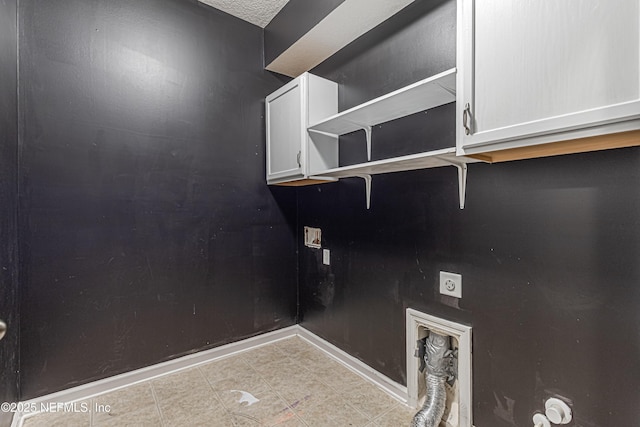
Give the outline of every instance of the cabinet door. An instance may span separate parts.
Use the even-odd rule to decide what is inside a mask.
[[[569,139],[571,131],[593,128],[593,135],[639,128],[640,113],[640,0],[459,0],[458,79],[458,153],[480,152],[475,147],[491,150]]]
[[[305,176],[304,166],[304,144],[306,136],[306,111],[304,107],[305,97],[304,79],[297,78],[266,98],[266,133],[267,181],[271,183],[298,178]]]

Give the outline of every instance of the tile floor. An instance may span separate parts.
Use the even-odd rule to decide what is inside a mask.
[[[326,427],[359,426],[384,426],[395,427],[408,426],[415,411],[400,403],[373,385],[341,365],[301,338],[294,337],[182,371],[131,386],[77,403],[75,412],[53,412],[38,414],[24,419],[23,427],[140,426],[272,426],[291,427],[313,426]]]

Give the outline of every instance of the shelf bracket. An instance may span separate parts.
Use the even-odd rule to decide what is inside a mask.
[[[370,126],[364,126],[363,129],[365,133],[366,137],[367,145],[367,160],[371,162],[371,147],[372,131],[372,127]]]
[[[358,177],[364,179],[365,183],[365,184],[366,207],[368,211],[370,208],[370,199],[371,193],[372,179],[371,175],[366,174],[363,174],[359,175],[354,175],[354,177]]]
[[[458,174],[459,193],[459,197],[460,209],[464,209],[465,204],[466,190],[467,172],[468,168],[466,163],[456,162],[450,160],[446,158],[438,157],[442,161],[457,168]]]
[[[371,148],[372,142],[371,144],[372,136],[372,126],[368,125],[363,125],[359,123],[349,120],[344,120],[356,126],[357,126],[364,131],[366,136],[367,150],[367,160],[371,162]]]

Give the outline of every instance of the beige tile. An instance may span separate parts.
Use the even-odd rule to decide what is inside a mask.
[[[322,406],[324,402],[331,399],[333,395],[307,395],[295,401],[290,403],[290,407],[294,412],[298,416],[302,419],[303,415],[310,411],[314,411],[316,407]],[[352,410],[356,409],[349,409]]]
[[[204,377],[208,380],[209,384],[214,391],[219,392],[227,390],[243,390],[251,392],[261,390],[268,387],[263,378],[252,369],[242,362],[242,369],[236,366],[230,370],[228,375],[220,375],[217,367],[207,365],[200,368],[203,372]]]
[[[335,363],[334,359],[326,354],[315,348],[310,348],[295,355],[296,361],[305,368],[312,371],[316,369],[323,369],[326,367],[331,366],[332,362]]]
[[[220,400],[227,410],[231,410],[240,407],[253,405],[256,400],[260,400],[262,396],[273,394],[273,392],[270,388],[263,385],[258,386],[260,387],[228,388],[221,390],[217,393]]]
[[[228,393],[226,397],[233,397],[230,399],[222,398],[228,410],[234,417],[235,422],[242,422],[247,425],[251,425],[256,422],[260,425],[275,425],[295,417],[295,415],[284,400],[283,400],[275,393],[271,391],[257,394],[254,397],[258,400],[251,404],[238,402],[237,393]]]
[[[269,372],[261,374],[261,377],[269,387],[275,390],[280,390],[287,387],[294,381],[296,376],[299,375],[300,370],[289,366],[283,366]]]
[[[156,405],[153,405],[130,411],[123,414],[113,416],[107,413],[97,419],[95,412],[92,426],[99,427],[119,427],[123,426],[140,427],[154,427],[161,426],[162,423],[159,411]]]
[[[203,376],[211,382],[219,381],[224,379],[237,377],[245,374],[248,372],[253,374],[255,373],[243,359],[237,356],[233,356],[227,358],[201,365],[197,368],[202,372]]]
[[[262,427],[266,425],[259,420],[259,419],[252,416],[242,415],[236,414],[232,414],[231,417],[234,426],[239,427],[259,426]]]
[[[233,419],[236,427],[245,427],[254,426],[269,427],[273,426],[282,427],[307,427],[307,425],[301,420],[293,415],[283,421],[273,424],[265,422],[253,417],[244,415],[237,414],[233,416]]]
[[[398,404],[398,401],[394,399],[384,392],[375,386],[368,383],[346,388],[340,391],[340,396],[348,403],[364,414],[369,419],[373,419],[385,413]]]
[[[240,358],[253,367],[260,365],[264,365],[287,357],[287,355],[280,351],[278,347],[273,344],[262,346],[255,349],[244,352],[240,354]]]
[[[232,416],[226,412],[212,409],[205,409],[187,413],[181,417],[174,419],[164,420],[164,426],[169,427],[183,427],[187,426],[192,427],[200,426],[231,427],[235,427]]]
[[[192,393],[196,393],[200,394],[208,392],[212,392],[211,388],[202,374],[197,368],[182,371],[152,380],[151,384],[155,392],[156,398],[160,400],[167,400],[179,395],[188,395]]]
[[[290,405],[303,399],[307,399],[313,397],[317,400],[325,399],[335,394],[333,390],[322,382],[316,377],[298,372],[297,374],[277,382],[274,382],[272,386],[274,390],[284,398]]]
[[[307,427],[307,424],[302,421],[301,419],[294,415],[286,420],[273,425],[279,427]]]
[[[317,405],[334,396],[334,394],[324,395],[316,394],[318,395],[309,395],[302,398],[289,404],[290,408],[294,410],[294,412],[298,412],[298,411],[302,412],[306,407],[310,406]]]
[[[89,427],[91,424],[91,414],[88,412],[55,412],[41,413],[24,419],[23,424],[24,427]]]
[[[299,383],[308,381],[314,376],[299,366],[287,361],[283,361],[281,362],[276,362],[264,367],[260,375],[270,387],[279,392],[287,389]]]
[[[97,425],[113,425],[114,420],[119,420],[124,423],[124,419],[132,416],[141,422],[145,420],[154,421],[159,421],[159,414],[157,410],[150,383],[147,382],[138,384],[93,398],[91,406],[93,414],[92,424]]]
[[[398,404],[389,411],[374,420],[375,426],[386,427],[409,426],[417,410],[409,407],[403,404]]]
[[[283,356],[269,361],[258,363],[250,364],[251,368],[256,372],[262,376],[267,376],[274,372],[292,372],[304,370],[301,365],[298,364],[295,359],[292,359],[286,356]]]
[[[271,363],[255,367],[256,372],[268,383],[277,379],[289,377],[301,372],[307,372],[302,367],[298,365],[290,359],[284,359]]]
[[[408,425],[414,412],[401,404],[307,342],[298,338],[291,338],[247,352],[216,361],[97,397],[88,403],[90,409],[97,405],[110,405],[109,413],[93,413],[93,426],[214,426],[218,427],[261,426],[298,427],[317,426],[321,427],[348,426],[397,426]],[[51,413],[25,419],[25,427],[80,427],[89,426],[92,414],[87,413]],[[247,392],[259,400],[251,405],[241,400],[242,392]]]
[[[296,414],[306,423],[312,427],[343,426],[364,426],[371,421],[344,401],[341,396],[333,396],[320,402],[300,405],[296,408]]]
[[[303,353],[313,351],[318,351],[316,347],[304,340],[298,337],[293,337],[275,342],[274,345],[284,353],[290,357],[295,357]]]
[[[332,360],[320,366],[315,365],[310,368],[310,371],[318,376],[324,383],[337,390],[343,390],[347,388],[352,388],[370,383],[338,362]]]
[[[171,425],[179,425],[184,420],[190,419],[197,416],[202,415],[212,419],[221,418],[225,416],[225,411],[224,407],[217,397],[212,393],[208,394],[198,393],[193,394],[184,394],[175,396],[171,399],[158,400],[158,404],[163,421]]]
[[[271,389],[263,379],[258,376],[241,381],[237,379],[230,379],[222,380],[212,384],[212,387],[216,392],[218,396],[225,406],[228,401],[230,402],[235,400],[236,402],[240,400],[244,397],[242,393],[248,393],[253,396],[271,391]]]
[[[160,411],[162,419],[166,425],[194,425],[192,420],[201,420],[197,422],[207,420],[226,419],[226,413],[224,407],[217,396],[199,370],[193,369],[153,380],[152,385]]]

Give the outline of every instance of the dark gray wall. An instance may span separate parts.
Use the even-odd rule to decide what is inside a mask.
[[[264,29],[264,64],[268,65],[302,36],[311,28],[318,23],[345,0],[301,0],[299,1],[291,1],[284,6],[281,10]]]
[[[8,333],[0,343],[0,402],[16,402],[18,397],[18,362],[19,358],[18,337],[19,332],[17,294],[18,290],[17,279],[17,227],[16,223],[17,207],[17,145],[18,141],[17,120],[17,59],[16,0],[0,0],[0,318],[8,324]],[[0,426],[10,425],[10,413],[0,412]]]
[[[55,1],[25,0],[21,2],[21,102],[24,137],[20,175],[22,262],[22,398],[27,399],[296,323],[296,248],[291,224],[295,221],[295,194],[265,186],[263,98],[283,83],[262,68],[262,29],[191,0],[71,0]]]
[[[299,190],[299,226],[322,227],[323,246],[331,250],[331,267],[322,266],[321,251],[300,247],[300,296],[302,325],[397,381],[406,384],[405,353],[405,310],[409,307],[473,326],[473,399],[474,423],[477,427],[530,426],[532,412],[543,409],[543,398],[557,392],[574,400],[575,426],[637,426],[640,393],[640,265],[640,148],[625,149],[491,165],[470,164],[466,208],[459,211],[455,168],[445,168],[377,176],[373,180],[371,211],[364,208],[364,183],[356,178]],[[340,109],[352,106],[455,65],[455,1],[424,1],[417,2],[312,71],[340,83]],[[374,128],[373,137],[374,158],[455,144],[454,107],[446,106],[433,111]],[[438,272],[442,270],[462,273],[464,298],[458,302],[438,295]],[[361,160],[365,154],[362,132],[345,137],[344,164]]]
[[[262,70],[260,29],[190,1],[49,1],[23,0],[21,12],[22,127],[24,134],[19,174],[21,213],[21,342],[24,399],[292,324],[296,314],[295,257],[296,190],[264,186],[263,97],[283,83]],[[474,419],[476,427],[527,425],[547,392],[558,391],[574,399],[578,426],[636,425],[640,385],[639,356],[640,251],[639,150],[634,148],[494,165],[471,165],[466,210],[458,211],[456,170],[447,168],[374,177],[371,211],[365,211],[363,184],[355,179],[298,190],[299,225],[322,226],[325,246],[332,250],[332,267],[322,266],[319,252],[300,247],[300,282],[302,324],[401,383],[406,381],[404,362],[404,311],[408,306],[474,326]],[[455,1],[420,0],[313,71],[340,82],[342,109],[454,66]],[[374,129],[374,158],[453,144],[453,106],[448,106]],[[11,102],[12,72],[11,34],[1,20],[2,59],[0,108],[10,144],[0,147],[1,203],[15,204],[15,127],[15,97]],[[437,295],[438,270],[460,271],[464,278],[464,297],[458,305]],[[364,144],[356,134],[346,138],[343,154],[346,163],[360,160]],[[1,210],[0,230],[10,236],[15,227],[15,209]],[[3,272],[1,291],[15,299],[15,272]],[[15,264],[15,245],[1,243],[0,260]],[[2,370],[15,383],[15,371]],[[8,399],[14,397],[16,387],[9,387]],[[16,364],[3,354],[2,363]]]

